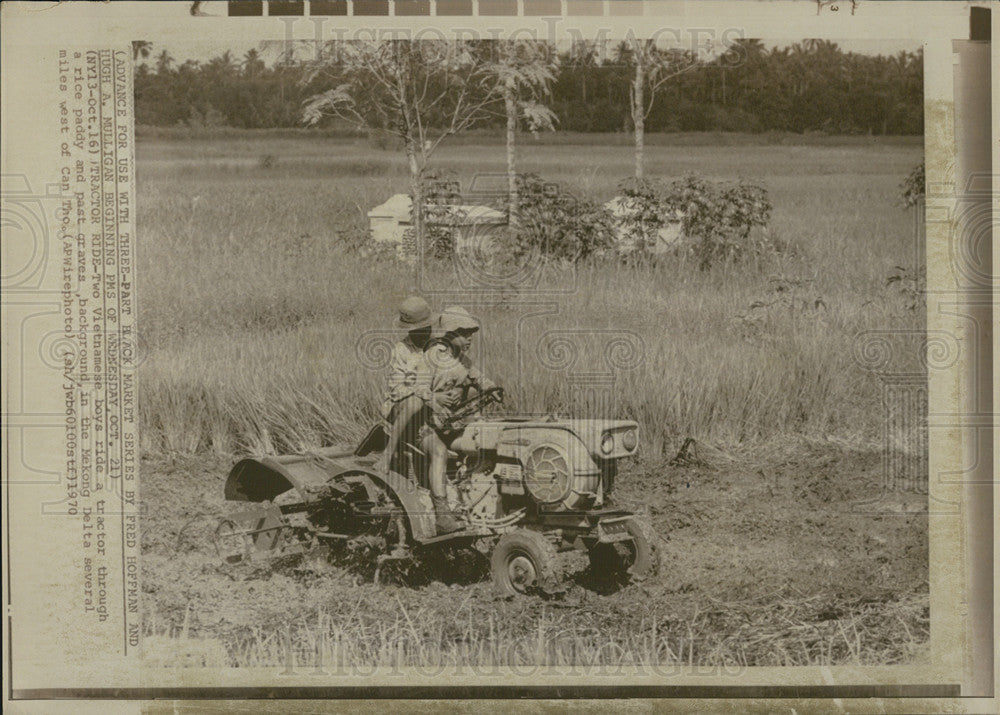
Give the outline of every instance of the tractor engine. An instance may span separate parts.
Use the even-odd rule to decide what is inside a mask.
[[[497,450],[500,494],[519,494],[528,496],[544,510],[581,510],[601,505],[603,498],[601,486],[601,471],[581,441],[569,431],[548,429],[543,427],[516,431],[501,438]]]
[[[464,455],[471,484],[493,483],[504,503],[533,502],[540,511],[579,511],[603,507],[612,489],[619,459],[636,453],[638,445],[637,426],[635,422],[595,420],[568,420],[547,422],[525,421],[483,421],[468,425],[464,433],[453,445],[453,449]],[[484,495],[480,501],[488,501]]]

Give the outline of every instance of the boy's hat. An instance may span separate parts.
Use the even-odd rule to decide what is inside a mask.
[[[426,300],[418,296],[412,296],[405,299],[401,304],[399,310],[399,318],[397,322],[397,327],[410,331],[431,326],[433,321],[430,307]]]
[[[455,332],[462,330],[478,331],[480,327],[479,321],[471,315],[463,307],[453,306],[445,309],[440,313],[435,321],[435,333],[437,337],[442,337],[448,333]]]

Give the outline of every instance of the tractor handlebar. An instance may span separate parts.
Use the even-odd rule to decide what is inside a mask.
[[[448,418],[439,426],[443,429],[453,429],[456,424],[492,403],[502,404],[505,396],[503,388],[496,386],[480,392],[459,404]]]

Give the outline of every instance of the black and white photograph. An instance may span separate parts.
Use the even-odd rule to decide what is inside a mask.
[[[771,666],[910,663],[924,654],[929,631],[925,387],[913,379],[886,403],[884,372],[921,372],[919,343],[926,327],[914,213],[923,191],[922,49],[918,44],[736,38],[693,46],[644,40],[593,42],[384,40],[200,48],[134,43],[140,326],[147,355],[139,368],[145,652],[167,664],[385,668],[416,666]],[[882,367],[880,337],[905,330],[918,338]]]
[[[201,700],[414,698],[693,698],[725,708],[756,707],[975,711],[992,696],[995,418],[991,344],[995,322],[989,3],[778,0],[712,2],[552,0],[237,0],[233,2],[53,3],[44,19],[26,3],[3,3],[4,465],[5,702],[33,709],[57,700]]]

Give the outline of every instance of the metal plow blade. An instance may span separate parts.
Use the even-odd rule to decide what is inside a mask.
[[[231,514],[221,519],[217,525],[214,534],[214,546],[219,557],[227,564],[249,563],[267,561],[277,557],[304,553],[305,548],[295,537],[294,531],[287,523],[279,507],[273,504],[261,504],[249,509]]]

